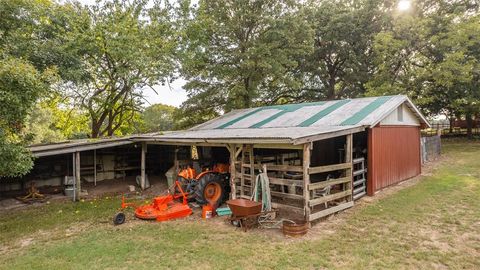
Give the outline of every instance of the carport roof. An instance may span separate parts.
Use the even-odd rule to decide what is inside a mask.
[[[116,138],[89,139],[71,140],[57,143],[41,144],[33,145],[29,146],[29,148],[35,157],[49,156],[56,155],[72,153],[82,151],[87,151],[92,150],[112,147],[134,143],[130,140],[131,136],[126,137]]]

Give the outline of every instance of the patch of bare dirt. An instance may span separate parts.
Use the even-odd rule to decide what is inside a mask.
[[[8,212],[12,212],[19,209],[25,209],[31,207],[35,207],[44,206],[42,205],[48,204],[52,201],[64,201],[68,200],[68,198],[62,195],[58,194],[54,194],[52,195],[48,195],[47,199],[41,202],[39,202],[25,203],[13,198],[11,198],[0,200],[0,214]]]
[[[10,198],[6,199],[0,200],[0,211],[3,210],[7,210],[19,208],[26,206],[28,204],[23,203],[16,199],[12,198]]]
[[[150,187],[142,191],[136,182],[136,176],[128,176],[123,179],[105,180],[97,182],[96,186],[92,183],[84,183],[82,186],[82,190],[86,190],[88,194],[85,198],[95,198],[107,196],[111,196],[130,193],[136,193],[138,192],[146,196],[155,196],[166,193],[166,191],[168,188],[167,181],[165,177],[157,176],[153,176],[149,177]],[[135,191],[130,191],[130,186],[134,187]]]
[[[20,247],[22,247],[23,248],[28,246],[32,244],[34,239],[32,238],[27,238],[23,239],[19,241]]]
[[[431,268],[436,270],[440,270],[449,269],[449,267],[439,262],[434,262],[436,263],[431,263]]]
[[[425,239],[420,244],[428,249],[433,248],[440,250],[442,252],[446,253],[454,250],[454,249],[446,240],[442,238],[442,233],[430,227],[427,228],[422,228],[417,231],[419,236],[423,239]]]

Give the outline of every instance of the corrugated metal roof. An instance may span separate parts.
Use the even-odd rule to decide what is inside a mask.
[[[35,156],[42,156],[69,153],[104,148],[133,143],[137,141],[150,141],[176,143],[199,143],[203,142],[222,143],[275,143],[298,144],[361,131],[368,127],[373,127],[385,118],[399,106],[405,103],[417,117],[422,124],[429,125],[426,119],[406,96],[400,95],[396,96],[373,97],[295,104],[279,105],[247,109],[235,110],[220,117],[197,126],[189,130],[172,132],[134,135],[128,137],[92,140],[78,140],[55,144],[41,145],[36,145],[29,147]]]
[[[191,130],[175,132],[161,135],[138,136],[134,140],[142,141],[175,142],[207,142],[228,143],[234,141],[243,141],[243,143],[253,143],[272,142],[279,143],[296,144],[308,141],[313,137],[322,134],[336,133],[345,131],[349,133],[353,130],[360,131],[364,129],[362,126],[325,126],[321,127],[309,127],[287,128],[264,128],[256,129],[252,128],[230,129],[213,129]]]
[[[420,123],[428,125],[428,123],[411,101],[405,96],[400,95],[396,96],[389,96],[373,97],[295,104],[279,105],[237,110],[231,112],[186,131],[175,132],[163,135],[143,136],[135,139],[142,140],[189,142],[210,142],[227,143],[231,142],[248,143],[270,142],[298,144],[314,139],[321,139],[361,131],[368,127],[373,127],[402,104],[406,103],[411,110],[418,118]]]
[[[239,110],[228,113],[223,116],[193,128],[190,130],[212,130],[219,129],[223,130],[234,129],[252,129],[298,127],[341,126],[353,126],[357,125],[366,126],[374,126],[396,108],[403,103],[407,103],[421,123],[428,125],[427,121],[415,107],[408,97],[403,95],[387,96],[339,100],[311,103],[279,105]]]
[[[33,145],[29,146],[30,151],[37,157],[65,154],[72,153],[80,151],[87,151],[97,149],[107,148],[117,146],[129,144],[133,143],[132,139],[131,141],[132,136],[125,136],[127,137],[111,138],[91,139],[87,139],[73,140],[56,143],[42,144]]]

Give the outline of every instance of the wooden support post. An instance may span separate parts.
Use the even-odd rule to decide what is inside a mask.
[[[310,196],[310,192],[308,188],[308,187],[310,183],[310,176],[309,172],[311,153],[311,148],[310,150],[311,143],[307,143],[303,145],[303,159],[302,163],[303,171],[303,182],[304,180],[303,187],[304,211],[305,218],[307,222],[311,221],[309,219],[311,210],[309,204]]]
[[[94,155],[93,159],[94,163],[93,165],[94,169],[94,186],[96,186],[97,178],[97,162],[96,149],[94,149]]]
[[[140,185],[142,190],[146,189],[145,188],[145,182],[146,184],[145,178],[146,160],[146,155],[147,147],[146,142],[142,142],[141,149],[141,181]]]
[[[250,194],[252,195],[254,191],[255,175],[255,168],[254,151],[254,147],[253,145],[249,145],[250,149],[249,147],[250,154],[248,155],[250,156],[249,160],[250,166],[251,164],[250,171]]]
[[[76,201],[76,168],[75,170],[76,162],[76,153],[72,153],[72,167],[73,185],[73,196],[72,200],[75,201]]]
[[[375,168],[373,163],[374,161],[373,157],[374,147],[374,130],[371,128],[368,129],[367,150],[367,195],[369,196],[373,196],[376,190],[375,178]]]
[[[242,145],[242,154],[240,166],[241,175],[240,184],[240,197],[243,198],[244,194],[245,176],[245,169],[244,165],[246,145]]]
[[[176,147],[175,145],[174,154],[174,165],[175,169],[174,174],[175,179],[177,175],[178,175],[179,171],[178,152],[179,150],[177,145]]]
[[[75,192],[75,200],[77,200],[77,202],[80,198],[81,189],[81,185],[80,162],[80,152],[76,152],[75,155]]]
[[[353,201],[353,152],[353,134],[349,134],[347,135],[346,136],[345,157],[345,163],[349,163],[350,167],[346,170],[346,177],[350,178],[350,181],[346,183],[345,191],[346,190],[351,190],[352,192],[348,198],[347,196],[347,201]]]
[[[235,164],[236,160],[236,146],[235,144],[231,144],[227,146],[228,151],[229,149],[230,157],[230,185],[231,189],[230,196],[231,199],[236,199],[236,187],[235,183],[236,177],[236,168]]]

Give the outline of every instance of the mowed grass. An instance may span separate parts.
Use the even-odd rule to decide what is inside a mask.
[[[136,221],[131,219],[122,226],[111,226],[111,218],[118,208],[119,198],[108,198],[80,203],[54,203],[5,214],[0,217],[0,269],[133,269],[186,268],[203,269],[234,268],[239,269],[266,268],[285,269],[289,268],[306,269],[332,268],[347,269],[480,269],[480,142],[453,141],[444,143],[444,156],[434,169],[415,184],[388,195],[379,195],[377,199],[362,203],[348,211],[316,225],[306,237],[298,240],[286,239],[280,233],[257,230],[245,233],[225,224],[219,219],[204,221],[192,218],[164,223]]]

